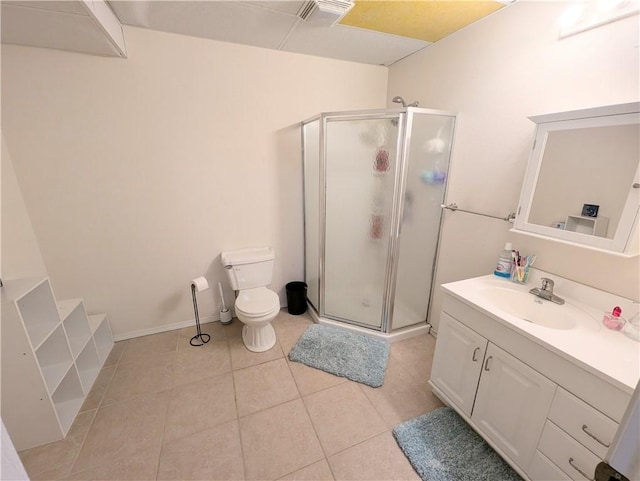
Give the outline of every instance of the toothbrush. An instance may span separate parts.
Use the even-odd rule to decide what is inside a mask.
[[[535,254],[533,255],[527,256],[527,266],[530,267],[533,265],[536,259],[536,255]]]

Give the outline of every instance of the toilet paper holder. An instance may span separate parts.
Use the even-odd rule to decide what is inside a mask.
[[[203,277],[200,277],[191,281],[191,289],[196,325],[196,335],[190,339],[190,345],[196,347],[202,346],[203,345],[210,341],[211,336],[206,333],[202,333],[201,330],[197,305],[196,293],[209,288],[207,280]]]

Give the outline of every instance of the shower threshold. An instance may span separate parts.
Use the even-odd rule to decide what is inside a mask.
[[[423,334],[429,334],[431,326],[425,322],[397,329],[390,333],[387,333],[350,324],[345,322],[337,321],[319,316],[314,307],[308,303],[308,311],[315,323],[333,326],[344,330],[364,335],[391,343],[411,338]]]

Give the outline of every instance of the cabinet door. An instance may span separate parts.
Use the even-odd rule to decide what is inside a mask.
[[[438,388],[467,415],[471,414],[487,344],[486,339],[443,312],[441,316],[431,375],[431,382]]]
[[[514,357],[493,344],[489,343],[483,365],[481,378],[472,415],[472,419],[488,438],[495,442],[512,460],[525,470],[528,468],[534,453],[550,407],[556,387],[554,383]]]

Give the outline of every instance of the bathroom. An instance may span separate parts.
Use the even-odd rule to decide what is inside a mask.
[[[559,40],[557,22],[571,2],[518,2],[388,67],[288,53],[125,26],[128,60],[9,45],[2,46],[2,278],[42,276],[45,267],[59,297],[82,297],[93,311],[108,312],[115,341],[186,327],[193,316],[188,280],[203,274],[213,286],[222,281],[227,299],[232,299],[218,255],[225,249],[263,244],[273,246],[277,256],[272,286],[285,306],[285,283],[303,278],[303,225],[299,122],[322,112],[396,107],[390,100],[397,94],[424,107],[458,112],[447,199],[471,210],[502,216],[516,209],[535,126],[527,116],[638,100],[638,16],[634,16]],[[435,285],[490,273],[505,241],[511,241],[523,251],[537,253],[537,268],[635,300],[640,290],[637,258],[625,258],[510,233],[507,222],[458,212],[444,214]],[[198,299],[202,321],[213,320],[219,303],[212,289]],[[442,294],[435,290],[429,321],[437,333]]]

